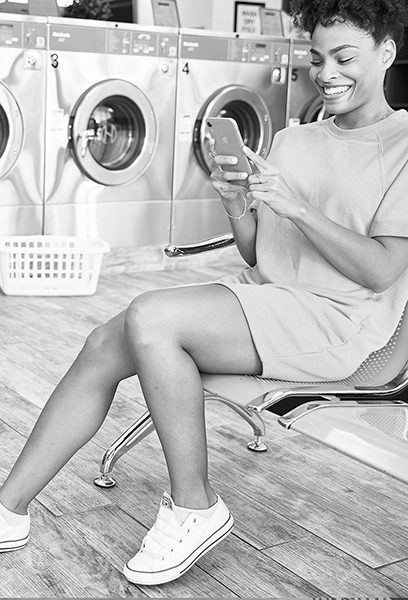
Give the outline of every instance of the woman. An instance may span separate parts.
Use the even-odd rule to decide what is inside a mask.
[[[236,157],[215,156],[212,180],[229,216],[238,247],[249,266],[242,274],[205,285],[173,288],[142,294],[125,311],[94,331],[50,398],[11,473],[0,490],[0,550],[5,551],[23,547],[29,538],[28,504],[78,449],[94,435],[106,416],[119,381],[137,374],[163,448],[170,476],[171,494],[164,493],[156,522],[143,541],[141,549],[126,565],[123,572],[132,583],[159,584],[181,576],[196,560],[229,533],[234,520],[208,481],[204,405],[199,372],[234,373],[303,380],[345,377],[354,371],[370,352],[383,345],[392,334],[406,300],[408,277],[408,215],[405,196],[408,185],[408,115],[403,111],[393,112],[383,94],[384,75],[393,62],[407,16],[404,0],[294,0],[293,9],[297,23],[312,33],[311,77],[334,119],[278,132],[268,162],[245,149],[258,173],[239,177],[247,180],[245,191],[236,182],[238,174],[227,171]]]

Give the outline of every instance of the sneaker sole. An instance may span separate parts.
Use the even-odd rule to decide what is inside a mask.
[[[0,553],[9,552],[16,550],[18,550],[24,548],[27,544],[29,540],[29,536],[26,536],[28,537],[18,540],[6,541],[0,542]]]
[[[132,583],[143,585],[158,585],[172,581],[176,579],[188,571],[199,559],[220,542],[231,532],[234,522],[232,515],[231,514],[225,524],[211,536],[196,550],[180,564],[172,568],[165,571],[153,573],[143,572],[137,572],[132,570],[126,565],[123,570],[124,576]]]

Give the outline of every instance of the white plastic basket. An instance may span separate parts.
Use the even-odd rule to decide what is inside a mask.
[[[0,237],[0,285],[4,293],[9,295],[58,296],[83,295],[91,295],[95,293],[98,282],[103,256],[111,248],[105,241],[98,239],[86,239],[70,236],[31,235],[29,236],[10,236]]]

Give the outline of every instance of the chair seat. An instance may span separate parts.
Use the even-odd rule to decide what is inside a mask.
[[[345,379],[336,381],[302,382],[285,381],[274,379],[267,379],[256,376],[213,374],[201,374],[203,389],[214,398],[225,398],[236,403],[240,406],[260,412],[289,396],[362,396],[388,395],[395,394],[408,385],[408,362],[406,356],[406,345],[408,341],[408,319],[405,310],[394,333],[386,345],[378,350],[370,354],[355,372]]]
[[[336,382],[327,382],[305,383],[262,378],[254,376],[230,375],[217,375],[202,373],[201,377],[203,389],[213,396],[228,399],[243,407],[250,408],[259,412],[266,408],[265,403],[269,406],[290,395],[303,396],[311,396],[340,393],[353,393],[357,387],[347,380]]]

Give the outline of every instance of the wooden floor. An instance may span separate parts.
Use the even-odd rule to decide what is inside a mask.
[[[213,402],[207,405],[210,470],[213,484],[235,516],[235,531],[179,580],[163,586],[139,587],[127,582],[121,573],[123,564],[138,548],[141,538],[154,520],[162,491],[169,486],[157,436],[153,434],[116,463],[117,487],[102,491],[92,484],[105,448],[145,410],[137,379],[122,383],[108,418],[95,439],[83,448],[31,505],[32,533],[30,545],[22,551],[0,555],[0,597],[5,598],[110,598],[140,597],[215,598],[223,597],[256,598],[408,598],[408,486],[302,436],[281,429],[272,413],[266,414],[268,453],[253,454],[244,447],[250,436],[249,427],[235,413]],[[175,269],[144,272],[108,272],[101,277],[97,293],[93,297],[47,298],[0,296],[0,319],[2,338],[0,353],[0,482],[4,479],[34,423],[45,400],[79,350],[84,338],[93,328],[124,308],[135,295],[148,289],[212,279],[236,269],[236,263],[227,261],[222,267],[187,261]]]

